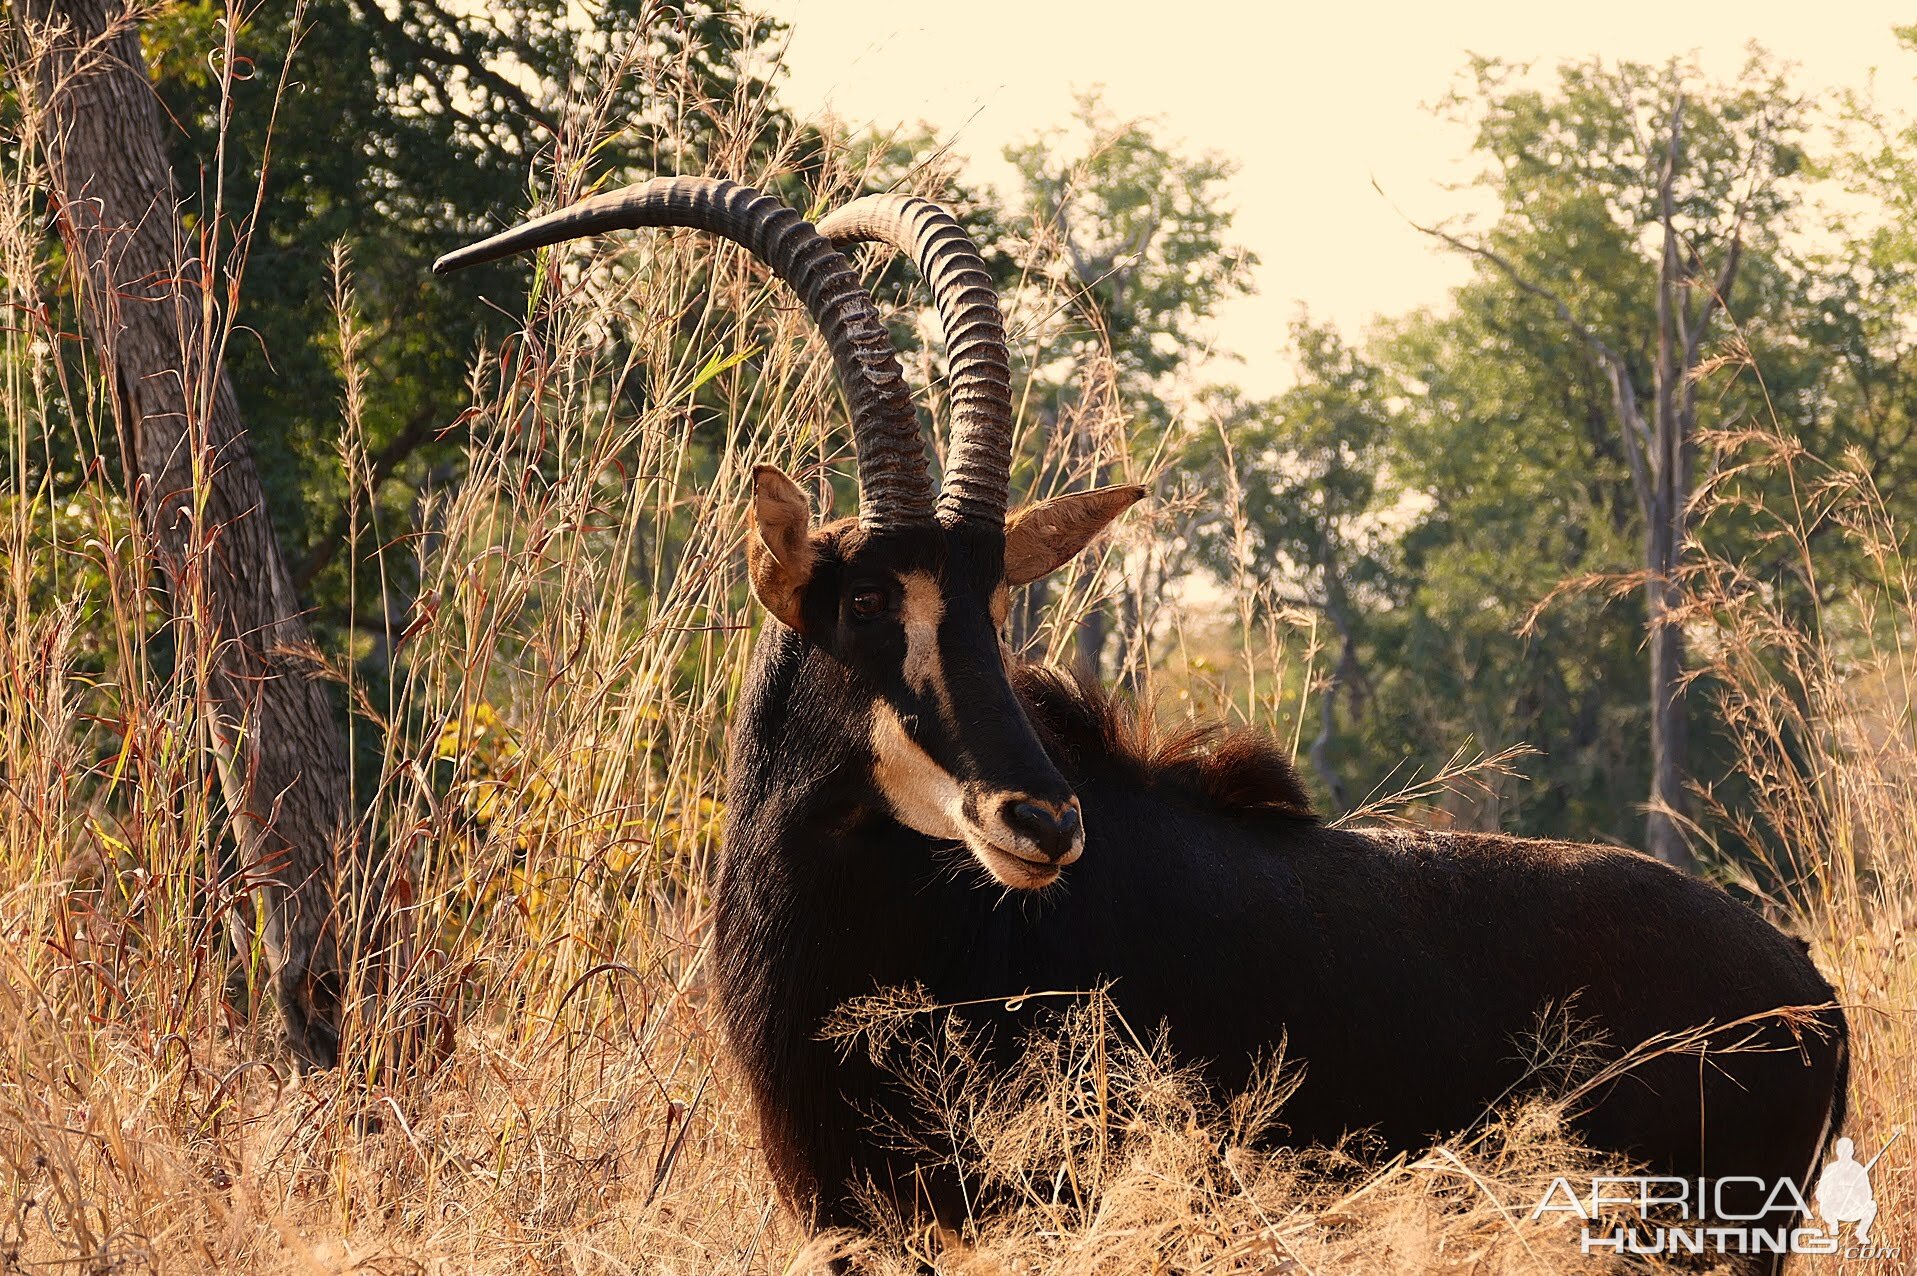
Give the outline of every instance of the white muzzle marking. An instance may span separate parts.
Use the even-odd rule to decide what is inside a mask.
[[[973,808],[989,810],[983,824],[968,816],[966,787],[914,741],[902,720],[890,706],[881,702],[874,710],[871,743],[874,760],[873,780],[898,822],[930,838],[963,842],[985,869],[1002,885],[1020,889],[1038,889],[1058,879],[1060,868],[1078,858],[1083,846],[1082,830],[1075,849],[1055,862],[1045,858],[1029,837],[1007,826],[998,812],[1003,797],[983,795]]]

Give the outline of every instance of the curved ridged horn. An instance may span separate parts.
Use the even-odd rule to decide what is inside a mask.
[[[1008,346],[999,301],[989,273],[972,240],[945,208],[916,195],[884,194],[860,198],[822,219],[817,229],[837,247],[872,241],[884,243],[910,256],[929,285],[946,342],[952,405],[951,436],[938,508],[941,518],[1003,525],[1006,513],[1013,437],[1013,407]]]
[[[877,529],[932,521],[935,492],[923,438],[898,358],[871,299],[844,258],[798,213],[758,190],[724,180],[668,176],[594,196],[440,257],[432,270],[443,273],[571,239],[622,229],[685,226],[720,235],[747,248],[797,293],[822,332],[851,414],[861,493],[860,523]]]

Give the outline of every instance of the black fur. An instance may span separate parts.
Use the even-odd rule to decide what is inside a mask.
[[[1827,1116],[1842,1117],[1846,1022],[1802,946],[1723,893],[1634,851],[1483,835],[1366,833],[1322,826],[1283,753],[1257,734],[1204,729],[1159,739],[1136,713],[1057,674],[1027,669],[997,677],[1016,691],[1019,715],[1082,805],[1087,836],[1083,857],[1041,893],[1008,892],[955,865],[966,853],[901,827],[872,788],[862,707],[881,695],[855,661],[773,623],[761,640],[735,724],[716,935],[723,1017],[758,1104],[765,1153],[786,1195],[819,1225],[859,1225],[853,1193],[869,1179],[904,1208],[958,1223],[964,1207],[952,1181],[891,1151],[870,1124],[892,1087],[876,1069],[819,1038],[823,1021],[846,1000],[892,986],[920,985],[940,1003],[1110,984],[1118,1009],[1141,1033],[1166,1025],[1172,1046],[1223,1094],[1281,1041],[1305,1079],[1282,1113],[1290,1140],[1325,1143],[1367,1129],[1386,1147],[1411,1149],[1472,1124],[1523,1076],[1524,1042],[1553,1008],[1569,1007],[1619,1046],[1790,1007],[1822,1007],[1810,1025],[1758,1024],[1765,1052],[1656,1058],[1592,1100],[1580,1123],[1595,1146],[1630,1152],[1664,1174],[1803,1178],[1814,1165]],[[1003,1019],[1018,1024],[1043,1011],[1037,1000]],[[1022,730],[994,709],[988,731]]]

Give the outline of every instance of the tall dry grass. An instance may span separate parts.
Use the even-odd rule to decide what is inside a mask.
[[[1710,441],[1721,461],[1696,501],[1703,542],[1687,584],[1698,686],[1707,688],[1737,752],[1738,766],[1727,784],[1704,791],[1704,808],[1719,841],[1712,858],[1725,877],[1813,942],[1814,956],[1846,1005],[1854,1040],[1848,1127],[1863,1159],[1917,1121],[1917,751],[1917,566],[1909,556],[1910,534],[1892,515],[1861,454],[1817,459],[1774,426],[1716,434]],[[1891,1151],[1872,1180],[1881,1217],[1895,1219],[1899,1239],[1917,1235],[1917,1156]],[[1711,527],[1718,520],[1742,519],[1755,526],[1765,549],[1760,566],[1712,551]],[[1734,346],[1734,364],[1756,375]],[[1914,1261],[1910,1240],[1904,1239],[1903,1263]]]
[[[294,1079],[226,973],[235,962],[257,990],[257,954],[228,952],[213,870],[226,837],[201,749],[192,673],[165,668],[151,637],[167,620],[117,483],[95,468],[54,472],[50,432],[68,431],[84,461],[111,454],[95,354],[57,330],[35,291],[44,268],[29,90],[1,151],[0,240],[10,318],[0,335],[6,439],[0,630],[0,1269],[42,1272],[785,1272],[848,1255],[878,1270],[1290,1272],[1601,1270],[1557,1216],[1526,1218],[1552,1177],[1592,1171],[1549,1102],[1517,1108],[1442,1147],[1380,1163],[1362,1148],[1260,1152],[1256,1135],[1281,1109],[1286,1077],[1223,1107],[1092,999],[1013,1077],[979,1075],[962,1039],[883,1039],[955,1114],[955,1138],[1020,1204],[959,1247],[896,1227],[867,1238],[806,1237],[773,1197],[747,1105],[716,1039],[707,971],[726,721],[755,623],[737,553],[750,466],[770,460],[810,483],[849,467],[834,386],[802,313],[737,250],[690,234],[656,234],[563,257],[538,279],[522,330],[476,361],[469,414],[469,466],[425,497],[412,529],[373,522],[357,387],[367,315],[352,293],[349,251],[336,253],[342,466],[356,487],[355,553],[375,558],[387,586],[355,604],[374,618],[405,601],[379,652],[336,652],[334,669],[381,761],[364,803],[366,831],[397,871],[401,955],[385,997],[359,1002],[337,1072]],[[1712,650],[1756,790],[1740,817],[1790,855],[1776,913],[1806,929],[1853,1008],[1858,1057],[1853,1126],[1866,1144],[1912,1112],[1917,984],[1907,927],[1912,900],[1911,608],[1892,529],[1860,515],[1844,529],[1883,549],[1883,585],[1811,629],[1777,614],[1724,563],[1706,617],[1723,636]],[[1296,733],[1311,637],[1288,631],[1243,583],[1227,638],[1169,602],[1134,634],[1128,665],[1195,669],[1187,644],[1235,651],[1239,678],[1167,680],[1166,696]],[[1078,612],[1140,572],[1189,508],[1171,501],[1056,589],[1035,647],[1061,653]],[[1091,464],[1136,465],[1131,420],[1108,394],[1085,397],[1092,450],[1033,440],[1047,484],[1080,484]],[[703,170],[765,183],[786,159],[753,102],[720,105],[721,137],[697,156]],[[556,203],[577,194],[604,110],[578,101],[543,182]],[[1023,356],[1042,361],[1063,309],[1041,271],[1008,298]],[[1917,1206],[1907,1169],[1884,1178],[1884,1234],[1906,1237]],[[613,50],[599,80],[637,73],[690,92],[643,50]],[[835,168],[811,192],[818,207],[846,198],[863,175]],[[438,1055],[395,1067],[389,1047],[422,1031]],[[362,681],[354,658],[384,654],[393,674],[383,694]],[[1867,486],[1821,488],[1833,509],[1868,505]],[[664,118],[660,153],[694,153]]]

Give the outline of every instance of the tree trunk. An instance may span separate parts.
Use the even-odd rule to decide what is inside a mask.
[[[1109,619],[1104,601],[1094,601],[1078,621],[1075,637],[1075,664],[1081,675],[1092,682],[1102,684],[1104,679],[1104,652],[1110,627]]]
[[[1701,258],[1676,230],[1675,179],[1684,159],[1684,94],[1674,93],[1657,192],[1663,246],[1656,281],[1657,358],[1652,389],[1653,420],[1646,422],[1629,362],[1578,317],[1563,297],[1525,276],[1509,258],[1432,226],[1418,229],[1492,264],[1523,291],[1545,301],[1594,354],[1606,374],[1644,528],[1644,557],[1650,675],[1652,782],[1646,822],[1647,850],[1686,872],[1696,868],[1684,831],[1688,806],[1688,713],[1680,610],[1684,604],[1680,572],[1690,535],[1689,504],[1694,484],[1697,425],[1697,373],[1702,364],[1702,348],[1716,314],[1726,309],[1741,267],[1744,225],[1768,133],[1760,127],[1749,158],[1752,187],[1738,201],[1733,229],[1714,277],[1705,275]]]
[[[214,318],[215,283],[179,220],[161,113],[146,74],[137,32],[118,0],[14,0],[15,13],[31,27],[53,28],[32,76],[39,95],[37,129],[85,323],[106,377],[135,505],[164,575],[180,629],[199,649],[183,652],[182,676],[198,676],[207,733],[241,857],[242,882],[264,914],[264,942],[291,1049],[303,1065],[330,1066],[337,1058],[343,985],[334,889],[351,857],[351,812],[345,739],[328,696],[308,669],[311,646],[288,570],[274,536],[232,385],[220,366],[224,334]],[[250,946],[251,921],[244,897],[232,902],[229,921]]]
[[[1657,358],[1654,372],[1649,501],[1641,500],[1645,526],[1647,611],[1650,681],[1652,783],[1646,822],[1647,851],[1686,872],[1696,868],[1683,830],[1688,804],[1688,708],[1685,695],[1682,630],[1677,615],[1682,603],[1677,573],[1687,540],[1694,400],[1680,389],[1690,383],[1699,345],[1692,326],[1679,238],[1675,228],[1673,184],[1683,156],[1683,95],[1675,96],[1658,190],[1662,241],[1656,292]]]
[[[1657,462],[1652,471],[1652,498],[1645,509],[1645,581],[1651,727],[1651,787],[1646,817],[1646,849],[1657,858],[1690,872],[1696,867],[1683,830],[1688,806],[1688,712],[1683,666],[1683,631],[1677,616],[1682,603],[1677,573],[1687,536],[1688,467],[1681,459],[1689,444],[1689,415],[1678,412],[1673,381],[1680,373],[1668,348],[1672,343],[1664,301],[1673,282],[1661,277],[1659,317],[1664,326],[1656,378],[1653,447]]]
[[[1683,677],[1683,637],[1680,625],[1666,620],[1670,608],[1654,603],[1649,640],[1650,667],[1652,776],[1649,812],[1647,816],[1647,850],[1661,860],[1690,872],[1695,866],[1683,832],[1682,817],[1687,808],[1688,726]],[[1654,579],[1649,587],[1655,595],[1664,593],[1664,583]]]
[[[1104,680],[1104,653],[1111,628],[1107,601],[1096,593],[1077,624],[1075,635],[1075,665],[1081,676],[1094,683],[1102,685]],[[1081,420],[1074,438],[1074,445],[1089,464],[1089,488],[1098,488],[1106,482],[1106,466],[1096,459],[1097,441],[1090,436],[1089,422]]]
[[[1341,691],[1350,694],[1354,714],[1357,706],[1358,681],[1362,677],[1357,657],[1357,645],[1345,585],[1339,570],[1338,554],[1329,520],[1316,546],[1317,567],[1323,582],[1320,608],[1338,636],[1338,654],[1321,691],[1320,728],[1306,752],[1312,767],[1327,790],[1334,816],[1341,816],[1350,809],[1349,792],[1343,778],[1331,760],[1330,751],[1336,734],[1336,703]]]

